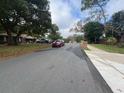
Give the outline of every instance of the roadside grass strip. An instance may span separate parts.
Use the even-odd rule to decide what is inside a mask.
[[[51,45],[47,44],[22,44],[24,45],[14,46],[0,46],[0,59],[9,58],[10,57],[14,57],[25,54],[40,50],[48,48],[51,48]]]

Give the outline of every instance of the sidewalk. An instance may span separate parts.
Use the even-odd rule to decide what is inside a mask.
[[[97,69],[103,77],[113,91],[115,93],[124,93],[124,56],[123,54],[111,53],[98,49],[92,46],[87,45],[89,46],[87,47],[91,50],[85,50],[86,53]]]

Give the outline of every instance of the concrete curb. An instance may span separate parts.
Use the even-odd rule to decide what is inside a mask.
[[[87,62],[89,69],[90,70],[92,75],[98,86],[100,86],[104,92],[105,93],[113,93],[112,89],[110,87],[106,82],[102,76],[96,68],[92,62],[83,49],[81,49],[85,59]]]

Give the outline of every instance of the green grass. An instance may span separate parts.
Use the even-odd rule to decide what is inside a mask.
[[[47,48],[50,48],[52,46],[48,44],[22,44],[24,45],[14,46],[0,46],[0,59],[5,58],[16,56],[22,55],[25,54],[39,50]]]
[[[90,44],[93,46],[100,49],[104,50],[108,52],[117,53],[124,54],[124,48],[120,48],[116,46],[110,45],[98,44]]]

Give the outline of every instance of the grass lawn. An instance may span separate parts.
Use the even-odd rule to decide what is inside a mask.
[[[47,48],[50,48],[52,46],[48,44],[21,44],[23,45],[15,46],[0,46],[0,59],[2,59],[12,57],[21,55],[33,52],[39,50]]]
[[[124,48],[120,48],[116,46],[109,45],[99,44],[90,44],[93,46],[100,49],[110,52],[115,53],[119,53],[124,54]]]

